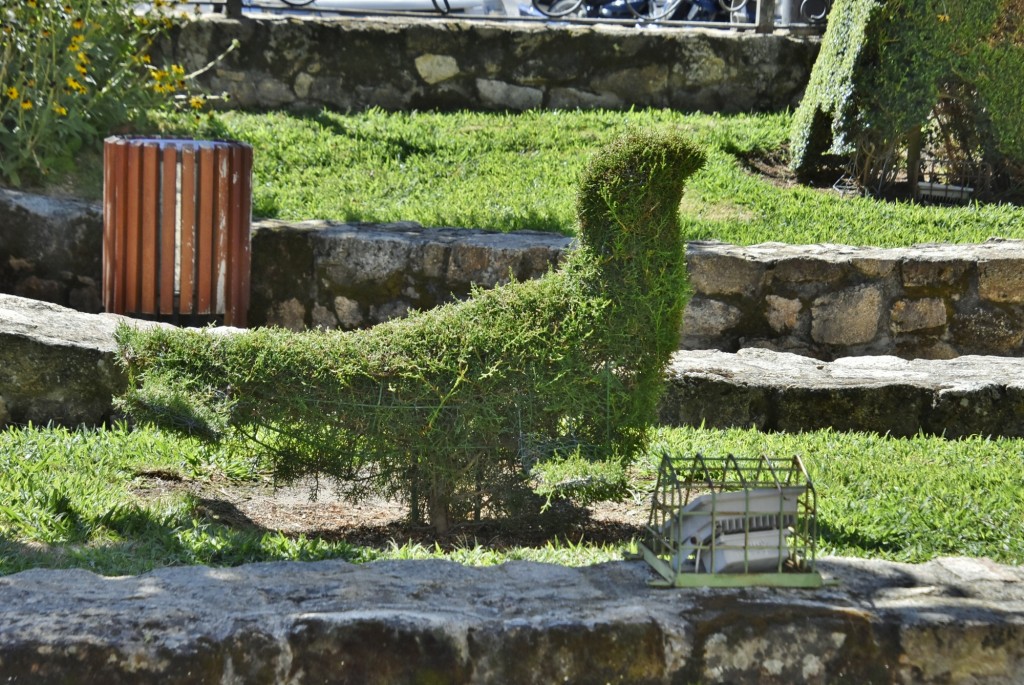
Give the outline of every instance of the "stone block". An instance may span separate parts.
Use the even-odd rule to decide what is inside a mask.
[[[687,339],[696,338],[718,338],[727,337],[731,331],[742,319],[742,311],[735,307],[717,300],[704,298],[692,298],[684,310],[683,333]]]
[[[902,284],[908,288],[923,288],[962,289],[964,280],[973,266],[967,261],[960,259],[941,259],[916,258],[902,260],[900,266]]]
[[[418,74],[426,83],[433,85],[450,79],[458,75],[460,71],[457,60],[450,55],[424,54],[416,57],[414,63]]]
[[[127,380],[115,357],[114,330],[122,320],[138,326],[152,326],[156,324],[108,314],[84,314],[50,303],[0,294],[0,425],[33,423],[40,426],[49,423],[73,427],[80,424],[95,425],[114,419],[113,398],[126,388]]]
[[[481,103],[487,108],[507,109],[518,111],[539,108],[543,103],[543,91],[537,88],[517,85],[498,80],[477,78],[476,85]]]
[[[364,323],[364,321],[359,302],[342,296],[339,296],[334,299],[334,313],[341,328],[350,330],[361,327]]]
[[[1008,354],[1019,353],[1024,337],[1024,310],[983,304],[957,311],[950,327],[954,345],[960,350],[967,350],[981,354]]]
[[[923,298],[921,299],[904,299],[896,301],[892,306],[890,312],[890,328],[894,334],[909,333],[933,329],[945,328],[948,320],[945,302],[939,298]]]
[[[800,300],[785,298],[774,295],[766,295],[765,300],[765,317],[772,330],[779,334],[785,334],[791,332],[798,327],[803,306]]]
[[[847,270],[843,264],[812,257],[796,256],[785,256],[773,265],[768,276],[770,283],[793,284],[814,284],[817,289],[824,290],[830,285],[841,280],[847,275]]]
[[[980,299],[996,303],[1024,304],[1024,258],[1017,259],[997,259],[978,262],[978,292]]]
[[[746,258],[740,254],[723,253],[714,249],[713,245],[695,243],[687,247],[687,268],[691,284],[696,292],[709,296],[728,295],[740,295],[746,297],[753,297],[761,291],[762,281],[765,271],[764,265]]]
[[[807,431],[826,428],[905,436],[923,432],[952,438],[974,435],[1024,436],[1024,358],[967,356],[946,360],[906,360],[892,356],[844,357],[828,363],[803,356],[746,347],[733,354],[712,350],[679,351],[674,357],[667,374],[668,387],[660,409],[661,420],[672,425],[706,425],[718,428],[755,426],[763,430]]]
[[[878,287],[864,285],[840,291],[820,297],[811,306],[811,335],[814,342],[821,344],[844,346],[851,346],[869,343],[877,337],[880,329],[880,317],[882,310],[882,293]]]
[[[479,568],[440,560],[406,560],[354,564],[338,561],[247,564],[232,568],[181,567],[160,569],[144,575],[109,579],[83,570],[32,570],[0,578],[0,665],[10,682],[168,683],[229,682],[443,683],[489,685],[512,683],[741,683],[912,682],[924,685],[957,682],[1016,683],[1024,661],[1024,637],[1019,626],[1024,604],[1024,569],[980,559],[940,558],[921,565],[866,559],[824,558],[816,566],[835,585],[816,591],[758,588],[667,590],[647,586],[654,574],[643,561],[618,561],[576,568],[525,561]]]

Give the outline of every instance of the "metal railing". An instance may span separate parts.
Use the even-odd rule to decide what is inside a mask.
[[[236,19],[258,13],[287,13],[293,15],[403,16],[424,18],[452,16],[468,19],[482,19],[498,21],[521,21],[587,24],[653,25],[679,28],[690,27],[752,30],[758,33],[771,33],[779,29],[814,31],[821,31],[825,24],[833,0],[747,0],[757,8],[741,20],[731,17],[727,20],[693,20],[674,18],[667,16],[646,20],[641,16],[584,16],[585,12],[578,16],[547,17],[539,12],[534,16],[516,15],[455,13],[437,9],[433,11],[386,11],[362,9],[348,9],[327,3],[309,2],[288,2],[284,0],[184,0],[180,5],[195,6]],[[532,0],[521,0],[524,7],[533,4]],[[691,5],[690,0],[683,0],[682,4]],[[602,3],[591,1],[594,6]]]

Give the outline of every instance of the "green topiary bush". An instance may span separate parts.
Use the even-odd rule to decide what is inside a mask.
[[[958,170],[981,178],[973,178],[991,198],[1020,192],[1024,178],[1024,0],[993,0],[989,2],[949,2],[945,0],[837,0],[832,10],[822,48],[804,98],[796,114],[791,142],[792,165],[805,179],[836,163],[846,165],[863,187],[882,193],[891,188],[898,173],[907,168],[916,177],[921,149],[940,159],[954,176]]]
[[[543,494],[606,499],[623,487],[623,464],[642,447],[663,386],[663,370],[678,342],[684,280],[683,243],[677,214],[684,182],[704,162],[702,153],[680,137],[637,133],[610,146],[596,157],[583,179],[578,202],[580,244],[562,269],[536,281],[514,282],[464,301],[357,332],[257,330],[230,335],[207,331],[119,329],[117,337],[132,383],[121,404],[133,416],[214,440],[230,440],[270,460],[281,481],[324,476],[353,498],[374,494],[404,498],[415,520],[425,512],[439,534],[456,521],[487,510],[498,513],[515,511],[529,481]]]

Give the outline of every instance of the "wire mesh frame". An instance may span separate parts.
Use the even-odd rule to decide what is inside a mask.
[[[454,495],[456,499],[471,501],[475,521],[479,520],[488,496],[489,486],[484,480],[486,470],[481,455],[491,455],[491,468],[512,469],[528,475],[536,463],[552,456],[566,456],[575,452],[597,458],[606,457],[612,453],[610,407],[612,387],[612,365],[606,362],[599,378],[605,406],[595,418],[603,434],[591,443],[572,432],[572,423],[559,423],[557,434],[536,432],[530,408],[538,402],[528,390],[522,390],[499,411],[485,418],[487,425],[483,430],[475,421],[480,418],[480,404],[471,400],[442,400],[438,398],[406,398],[386,380],[375,382],[371,393],[350,389],[331,398],[308,397],[303,400],[305,405],[323,413],[346,418],[325,421],[323,430],[315,434],[278,429],[265,423],[259,427],[266,435],[254,439],[271,447],[291,443],[284,451],[316,451],[322,444],[328,451],[345,451],[354,463],[367,465],[382,461],[393,462],[409,461],[413,468],[405,473],[412,498],[412,517],[418,520],[421,472],[413,465],[424,456],[417,448],[422,446],[418,431],[409,430],[405,439],[400,435],[402,425],[432,426],[434,433],[429,452],[443,454],[462,480],[476,478],[475,488]],[[386,439],[373,439],[381,431],[389,433]],[[495,452],[506,452],[506,457],[494,459]]]
[[[699,453],[690,458],[684,470],[678,469],[667,451],[662,456],[644,540],[638,545],[641,555],[661,577],[650,584],[665,587],[711,586],[732,587],[763,585],[787,587],[819,587],[824,583],[814,568],[817,544],[817,501],[815,489],[799,457],[795,456],[786,464],[775,465],[765,456],[750,458],[733,456],[707,457]]]

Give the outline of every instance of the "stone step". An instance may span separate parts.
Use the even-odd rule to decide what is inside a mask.
[[[907,435],[920,432],[957,437],[973,434],[1024,437],[1024,358],[965,356],[950,360],[905,360],[890,356],[842,358],[832,362],[748,347],[734,354],[711,350],[677,352],[668,371],[668,388],[660,411],[662,423],[669,425],[703,425],[721,428],[739,426],[770,430],[800,431],[827,428]],[[111,398],[125,387],[124,375],[114,360],[113,332],[121,316],[85,314],[48,303],[0,294],[0,427],[7,423],[98,424],[113,416]],[[134,325],[152,325],[132,319]]]
[[[661,422],[670,425],[703,425],[716,428],[753,427],[761,430],[794,432],[827,428],[844,431],[867,431],[907,437],[921,432],[954,438],[973,435],[1024,437],[1024,359],[992,356],[964,356],[947,360],[907,360],[891,356],[847,357],[828,362],[798,355],[746,347],[733,354],[714,350],[678,351],[668,370],[668,389],[662,403]]]
[[[817,566],[825,578],[839,583],[819,590],[745,589],[654,589],[646,584],[655,575],[643,561],[622,561],[577,568],[524,561],[480,569],[438,560],[353,564],[337,561],[251,564],[233,568],[167,568],[137,577],[105,578],[86,571],[31,570],[0,579],[0,670],[7,682],[158,683],[495,683],[729,683],[733,685],[821,683],[1024,683],[1024,569],[979,559],[945,558],[918,565],[849,559],[822,559]]]

